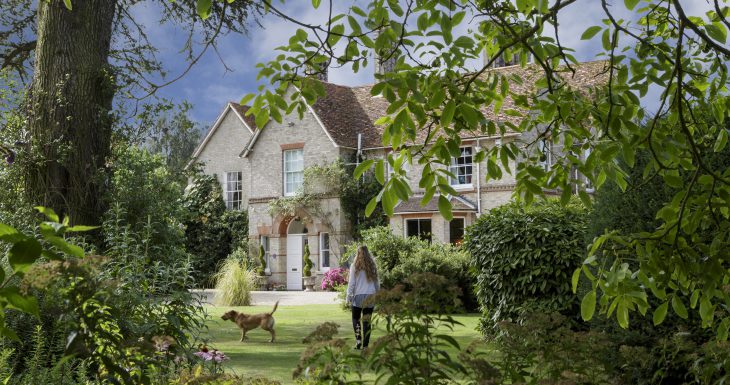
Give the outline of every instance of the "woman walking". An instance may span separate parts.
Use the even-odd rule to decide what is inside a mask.
[[[361,245],[358,249],[357,254],[350,269],[347,293],[347,303],[351,305],[352,309],[352,320],[356,341],[355,349],[360,349],[364,347],[368,347],[370,336],[370,321],[373,311],[373,304],[366,301],[368,297],[376,293],[379,288],[379,282],[375,262],[365,245]]]

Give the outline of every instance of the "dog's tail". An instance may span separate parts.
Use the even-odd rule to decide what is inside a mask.
[[[271,312],[267,314],[272,315],[277,309],[279,301],[277,300]]]

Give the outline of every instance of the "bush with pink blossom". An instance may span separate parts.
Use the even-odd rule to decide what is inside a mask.
[[[333,291],[337,289],[337,287],[347,284],[349,270],[344,268],[332,268],[324,274],[321,285],[321,289],[324,290]]]

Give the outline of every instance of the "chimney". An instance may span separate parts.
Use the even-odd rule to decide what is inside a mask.
[[[380,52],[374,52],[375,60],[375,75],[384,75],[393,72],[399,56],[399,52],[393,48],[389,49],[384,49]],[[381,32],[379,29],[376,34],[376,41],[381,36]]]

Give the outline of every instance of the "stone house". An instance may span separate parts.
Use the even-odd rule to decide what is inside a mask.
[[[223,187],[227,208],[248,211],[250,243],[264,246],[268,266],[269,282],[276,285],[286,285],[287,290],[302,290],[302,258],[305,243],[309,247],[319,283],[323,274],[343,260],[344,245],[351,240],[350,227],[337,196],[324,194],[319,200],[317,213],[301,208],[290,214],[271,214],[268,203],[279,198],[296,195],[303,185],[305,168],[315,165],[327,165],[339,159],[353,159],[358,152],[365,158],[380,158],[392,150],[381,144],[382,130],[373,123],[387,112],[388,103],[383,97],[370,95],[371,86],[348,87],[329,83],[322,79],[326,92],[314,105],[307,105],[307,111],[300,120],[296,112],[284,117],[281,124],[271,120],[264,129],[257,127],[252,116],[245,116],[248,107],[231,102],[226,105],[193,154],[193,161],[201,163],[206,174],[215,174]],[[450,197],[454,218],[448,222],[438,213],[437,196],[423,207],[419,204],[424,191],[418,185],[421,170],[415,159],[407,171],[414,197],[397,205],[390,221],[391,231],[404,236],[419,236],[435,242],[461,243],[465,228],[484,212],[510,201],[515,184],[514,176],[505,173],[503,179],[486,181],[486,162],[474,163],[474,156],[479,149],[500,145],[502,141],[518,140],[540,146],[540,151],[544,151],[547,165],[551,154],[559,145],[522,137],[515,133],[500,137],[474,136],[464,133],[460,157],[452,159],[449,169],[456,176],[450,182],[460,195]],[[594,87],[605,83],[605,62],[589,62],[577,66],[576,74],[569,82],[582,87]],[[529,78],[529,68],[506,66],[493,71],[519,72],[525,78]],[[490,111],[484,111],[488,118],[496,120],[516,119],[505,115],[496,116]],[[522,86],[525,92],[534,92],[526,81]],[[376,71],[383,71],[388,66],[377,66]]]

